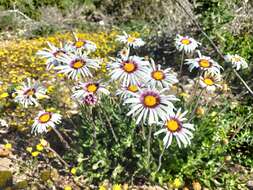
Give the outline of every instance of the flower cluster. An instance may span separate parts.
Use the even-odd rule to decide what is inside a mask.
[[[3,42],[0,48],[0,98],[0,107],[4,108],[2,112],[1,118],[5,119],[8,124],[20,131],[24,131],[28,129],[28,126],[31,126],[35,116],[38,111],[39,105],[36,103],[54,102],[54,109],[61,112],[69,111],[71,113],[76,111],[76,107],[75,103],[71,101],[71,97],[68,96],[69,89],[64,85],[64,74],[53,74],[53,68],[58,64],[52,60],[54,59],[51,53],[50,55],[51,50],[57,50],[56,43],[59,49],[64,48],[62,41],[66,41],[69,46],[72,39],[72,33],[65,33],[63,34],[57,34],[47,37],[40,37],[33,39],[15,39]],[[112,52],[114,52],[118,45],[114,40],[118,32],[116,31],[109,32],[89,33],[77,33],[76,36],[80,39],[84,39],[100,45],[96,47],[96,52],[90,52],[91,57],[101,57],[101,64],[98,72],[105,76],[107,69],[107,56]],[[11,103],[12,98],[19,99],[14,96],[20,95],[23,98],[22,94],[17,93],[18,90],[25,90],[23,84],[28,85],[27,79],[29,78],[31,87],[35,86],[41,88],[33,96],[29,95],[29,97],[33,97],[36,102],[27,102],[27,108],[29,105],[29,111],[23,106],[18,106],[14,107]],[[35,52],[42,51],[49,42],[47,58],[41,60],[41,56],[37,56]],[[59,51],[57,56],[64,52]],[[18,89],[13,93],[14,88]],[[63,94],[60,96],[55,96],[58,94]],[[45,109],[49,108],[49,103]],[[33,103],[35,106],[31,107]],[[46,64],[49,67],[45,67]],[[29,94],[33,92],[31,90]],[[58,88],[60,86],[63,88]]]
[[[150,127],[153,125],[158,125],[162,127],[155,135],[165,132],[164,144],[167,148],[172,142],[172,138],[174,135],[180,148],[182,143],[185,147],[189,144],[192,137],[191,130],[194,130],[193,124],[185,123],[186,119],[183,117],[187,112],[181,113],[181,109],[176,109],[174,102],[180,100],[171,93],[171,87],[177,83],[178,83],[177,74],[169,67],[163,69],[161,65],[157,65],[153,59],[147,59],[134,55],[130,55],[131,48],[137,48],[142,46],[145,44],[142,39],[134,37],[125,33],[121,36],[118,36],[118,40],[125,44],[125,47],[118,53],[119,57],[112,59],[110,75],[112,80],[120,83],[121,88],[117,90],[116,94],[120,96],[126,106],[127,104],[130,109],[126,116],[131,116],[136,119],[136,124],[144,123]]]

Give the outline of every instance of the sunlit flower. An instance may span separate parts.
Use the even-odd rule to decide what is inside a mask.
[[[194,51],[200,44],[199,42],[198,42],[194,39],[190,37],[186,36],[182,36],[178,34],[175,39],[175,43],[176,47],[179,51],[183,51],[187,53],[190,53]]]
[[[36,148],[38,151],[41,151],[45,148],[41,145],[43,144],[38,144],[37,143]]]
[[[202,88],[206,89],[207,92],[211,92],[210,93],[215,91],[218,86],[218,88],[222,88],[222,87],[219,83],[221,79],[221,76],[218,74],[211,73],[207,72],[205,72],[203,76],[200,76],[199,83]]]
[[[156,66],[153,59],[151,59],[151,67],[149,73],[149,77],[147,77],[147,81],[148,85],[152,86],[153,87],[166,88],[170,87],[174,84],[178,82],[177,77],[176,79],[176,74],[170,69],[172,68],[162,69],[161,70],[161,65],[158,65]]]
[[[121,99],[124,99],[128,98],[132,96],[132,93],[137,93],[141,87],[140,85],[126,85],[128,86],[123,86],[116,91],[116,95],[120,96]]]
[[[92,74],[90,70],[91,68],[93,69],[97,69],[100,67],[98,61],[91,59],[87,58],[86,55],[82,54],[79,55],[75,54],[71,54],[67,55],[62,55],[62,56],[58,58],[58,60],[66,64],[55,67],[56,70],[59,70],[59,73],[63,73],[68,75],[69,78],[77,80],[79,75],[83,76],[84,77],[92,77]]]
[[[72,168],[71,168],[70,172],[72,173],[70,174],[76,175],[77,170],[78,169],[74,167]]]
[[[96,51],[97,48],[95,43],[92,42],[88,40],[81,39],[80,40],[74,32],[74,34],[75,42],[71,43],[70,46],[72,48],[71,51],[80,50],[84,50],[89,52],[93,52]]]
[[[100,81],[89,81],[91,82],[79,83],[81,84],[75,87],[74,88],[74,92],[73,97],[78,98],[79,98],[88,94],[92,93],[98,95],[102,94],[109,95],[110,93]]]
[[[37,157],[40,153],[39,151],[35,151],[31,153],[33,157]]]
[[[179,109],[176,114],[173,112],[169,112],[165,121],[165,123],[158,123],[163,126],[163,128],[157,131],[154,135],[159,135],[159,134],[164,132],[166,134],[163,140],[164,145],[167,149],[172,143],[173,137],[175,137],[178,145],[181,149],[183,143],[184,147],[191,144],[191,142],[190,141],[193,135],[191,131],[192,130],[194,130],[194,128],[193,124],[187,123],[185,123],[186,119],[186,118],[183,117],[187,114],[187,111],[181,113],[181,109]]]
[[[112,190],[122,190],[121,185],[122,184],[114,184],[112,188]]]
[[[6,120],[0,119],[0,126],[3,127],[8,127],[8,122],[7,124]]]
[[[248,65],[245,59],[238,55],[237,54],[233,55],[228,54],[228,55],[225,56],[225,60],[233,65],[231,66],[237,70],[248,68]]]
[[[32,147],[27,147],[26,150],[27,152],[31,153],[33,149]]]
[[[46,89],[43,87],[39,85],[39,83],[33,80],[32,82],[30,78],[28,78],[27,81],[22,83],[21,89],[17,89],[16,92],[17,96],[16,94],[15,100],[16,102],[21,103],[24,107],[28,107],[28,105],[38,105],[38,103],[37,99],[41,99],[39,98],[44,97],[48,98],[49,97],[45,95],[46,93]]]
[[[11,148],[12,150],[12,144],[8,143],[7,142],[4,146],[5,148],[10,150]]]
[[[111,67],[112,71],[110,73],[112,79],[115,80],[120,80],[124,86],[127,86],[131,84],[136,85],[140,84],[142,80],[146,77],[149,70],[148,67],[149,63],[148,61],[144,61],[143,58],[136,56],[131,56],[127,59],[129,60],[116,59],[114,63],[112,63]]]
[[[32,126],[32,133],[36,133],[34,134],[40,133],[47,132],[49,127],[55,128],[55,125],[61,123],[62,116],[60,114],[51,112],[42,111],[41,110],[35,119],[35,120]]]
[[[208,72],[216,74],[220,74],[220,71],[222,68],[218,63],[209,57],[201,55],[200,52],[198,52],[199,56],[198,58],[192,59],[186,59],[186,60],[185,64],[189,65],[189,69],[191,72],[194,68],[198,68],[204,71],[208,71]]]
[[[133,97],[126,99],[124,103],[129,104],[131,109],[127,114],[127,116],[134,115],[132,116],[137,117],[136,124],[140,123],[141,120],[145,123],[146,120],[148,120],[148,124],[150,125],[154,123],[158,123],[159,119],[165,120],[167,113],[173,112],[174,106],[172,102],[173,101],[177,101],[178,99],[173,95],[165,95],[164,92],[168,89],[165,89],[158,91],[154,89],[150,88],[142,90],[142,89],[137,93],[132,93]]]
[[[99,190],[107,190],[107,189],[104,185],[100,185],[99,188]]]
[[[56,47],[50,43],[48,41],[47,43],[49,47],[49,49],[47,48],[42,49],[44,50],[40,50],[37,52],[37,56],[38,55],[42,57],[48,59],[46,60],[47,68],[49,70],[54,66],[58,66],[60,64],[58,60],[57,59],[60,55],[65,54],[66,54],[66,50],[64,48],[60,48]],[[62,45],[63,44],[59,45],[62,46]]]
[[[137,38],[128,34],[125,32],[123,32],[123,35],[118,35],[116,39],[116,40],[126,44],[131,47],[136,48],[143,46],[145,43],[141,38]]]

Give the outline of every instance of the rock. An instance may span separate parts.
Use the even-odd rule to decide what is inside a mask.
[[[3,188],[10,186],[12,186],[13,182],[13,176],[11,172],[9,171],[0,171],[0,189]]]

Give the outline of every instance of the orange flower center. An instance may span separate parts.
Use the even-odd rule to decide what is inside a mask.
[[[98,87],[98,85],[96,84],[89,84],[87,87],[87,91],[91,93],[93,93],[97,91]]]
[[[213,79],[209,78],[205,78],[204,81],[205,84],[209,86],[213,85],[214,83]]]
[[[33,96],[35,94],[36,90],[34,88],[30,88],[32,89],[27,89],[29,90],[25,91],[24,95],[31,96]]]
[[[130,87],[129,85],[127,89],[132,92],[134,92],[134,93],[138,91],[138,87],[135,85],[130,85]]]
[[[86,63],[82,60],[77,60],[73,62],[72,61],[71,67],[75,69],[79,69],[83,67],[85,64]]]
[[[188,39],[183,39],[182,38],[181,43],[185,45],[188,45],[192,42]]]
[[[146,95],[144,98],[144,102],[145,106],[150,107],[150,108],[154,107],[159,104],[159,99],[156,97],[152,95]]]
[[[171,119],[167,121],[166,124],[167,129],[172,132],[176,132],[180,127],[180,125],[178,121],[174,119]]]
[[[208,68],[212,65],[211,64],[208,60],[205,59],[201,59],[199,62],[199,66],[204,68]]]
[[[52,117],[50,112],[45,112],[47,113],[43,113],[43,114],[39,116],[39,122],[42,123],[47,123],[51,118]]]
[[[137,68],[135,63],[131,62],[125,62],[123,66],[123,68],[126,72],[131,73],[135,71],[136,69]]]
[[[153,71],[151,74],[154,79],[156,80],[160,80],[164,79],[165,76],[163,72],[161,71]]]

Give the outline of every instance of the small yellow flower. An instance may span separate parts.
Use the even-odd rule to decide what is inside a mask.
[[[4,94],[3,92],[0,96],[0,100],[1,99],[8,97],[9,95],[6,91]]]
[[[203,107],[199,106],[200,107],[197,107],[196,111],[196,115],[199,117],[203,116],[205,113],[205,109]]]
[[[74,166],[70,171],[73,175],[76,175],[77,170]]]
[[[33,157],[37,157],[40,153],[39,151],[35,151],[31,153]]]
[[[122,188],[121,189],[121,184],[115,184],[114,186],[113,184],[112,190],[121,190]]]
[[[182,97],[184,97],[188,98],[189,96],[189,94],[187,93],[181,92],[183,93],[178,94]]]
[[[8,143],[7,142],[4,146],[5,148],[9,150],[12,149],[12,144]]]
[[[38,151],[42,151],[44,149],[42,144],[38,144],[37,143],[36,148]]]
[[[53,92],[55,87],[53,85],[49,85],[51,86],[48,86],[47,91],[48,93],[52,93]]]
[[[40,143],[43,147],[47,147],[49,144],[45,139],[40,139]]]
[[[100,185],[102,186],[99,186],[99,190],[107,190],[107,189],[104,185]]]
[[[68,185],[64,187],[64,190],[72,190],[72,187]]]
[[[33,149],[32,147],[28,147],[27,146],[26,151],[31,153]]]
[[[180,188],[182,185],[182,183],[180,179],[178,178],[176,178],[173,182],[173,187],[176,188]]]

